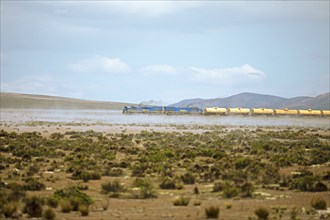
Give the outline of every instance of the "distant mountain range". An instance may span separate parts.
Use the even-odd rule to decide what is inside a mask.
[[[315,97],[309,97],[305,96],[290,98],[285,98],[276,96],[259,94],[251,93],[242,93],[225,98],[205,99],[196,98],[198,99],[187,99],[171,105],[169,106],[180,107],[197,107],[201,108],[208,107],[226,107],[224,108],[232,107],[259,108],[257,107],[270,108],[277,108],[300,109],[330,109],[330,93],[326,93]]]
[[[77,99],[61,97],[54,96],[38,95],[11,93],[1,92],[0,107],[3,108],[15,108],[38,109],[82,109],[115,110],[121,110],[124,106],[129,105],[133,105],[135,104],[129,103],[114,102],[100,101],[96,101]]]
[[[225,98],[205,99],[199,99],[201,98],[183,100],[177,103],[168,106],[183,107],[197,107],[201,108],[208,107],[236,107],[255,108],[259,107],[268,108],[278,108],[301,109],[330,109],[330,93],[326,93],[315,97],[310,97],[304,96],[292,98],[285,98],[276,96],[251,93],[242,93]],[[16,108],[39,109],[88,109],[111,110],[121,110],[125,106],[137,105],[132,103],[113,102],[105,101],[97,101],[60,97],[55,96],[37,95],[13,93],[1,92],[0,103],[0,108]]]

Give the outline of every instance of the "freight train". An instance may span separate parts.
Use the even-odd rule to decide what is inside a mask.
[[[125,106],[123,110],[123,113],[152,113],[171,114],[202,114],[203,112],[203,110],[199,108],[192,107],[182,108],[177,107],[159,106]]]
[[[207,107],[203,109],[195,107],[186,107],[182,108],[178,107],[158,106],[125,106],[122,112],[126,114],[135,113],[162,114],[192,114],[215,115],[262,115],[279,116],[283,115],[312,116],[330,116],[330,110],[311,110],[313,109],[304,110],[282,109],[258,108],[231,108],[211,107]]]
[[[289,115],[310,116],[330,116],[330,110],[314,110],[310,109],[306,110],[296,110],[284,108],[285,109],[281,109],[259,108],[250,108],[252,109],[246,108],[222,108],[214,107],[208,108],[204,108],[203,114],[208,115],[231,115],[235,114],[244,115],[274,115],[272,116],[281,115]]]

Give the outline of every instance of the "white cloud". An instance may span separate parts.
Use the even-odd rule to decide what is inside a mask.
[[[96,56],[94,57],[82,60],[76,63],[70,64],[68,66],[69,70],[74,71],[72,72],[87,73],[100,73],[119,74],[126,73],[130,71],[130,66],[118,58],[111,58],[100,56]]]
[[[240,67],[222,68],[218,68],[210,69],[194,67],[190,67],[190,70],[194,72],[193,73],[195,78],[194,79],[198,81],[202,80],[203,81],[208,81],[213,84],[234,84],[243,83],[249,81],[258,81],[264,78],[266,76],[265,75],[262,71],[255,68],[248,64],[245,64]]]
[[[145,17],[150,16],[155,17],[181,12],[187,9],[192,8],[196,8],[202,4],[199,2],[161,1],[97,1],[92,3],[88,1],[62,1],[59,3],[55,1],[46,1],[38,3],[45,6],[49,6],[55,8],[54,13],[66,15],[71,13],[76,15],[81,13],[86,14],[92,14],[96,12],[100,15],[104,14],[113,15],[124,15],[143,16]]]
[[[3,82],[2,80],[0,86],[2,92],[8,92],[28,94],[37,94],[44,95],[59,96],[75,98],[83,98],[83,92],[80,87],[87,87],[89,85],[82,85],[78,83],[77,84],[65,82],[61,80],[54,78],[54,76],[49,74],[39,74],[35,75],[25,76],[19,79]]]
[[[125,13],[138,15],[151,16],[157,16],[169,14],[182,11],[191,8],[198,6],[200,4],[197,2],[183,2],[161,1],[134,1],[126,2],[117,1],[113,2],[107,2],[108,5],[112,10],[115,9],[120,12]]]
[[[141,72],[146,75],[157,75],[159,74],[172,75],[176,74],[178,72],[177,68],[174,67],[169,65],[161,65],[155,64],[157,65],[149,65],[144,67],[140,69],[140,73]]]
[[[56,87],[57,87],[56,83],[54,81],[52,76],[51,75],[43,74],[45,75],[41,75],[27,76],[20,79],[8,82],[1,82],[1,91],[8,92],[26,93],[35,94],[39,94],[56,95],[58,91]]]

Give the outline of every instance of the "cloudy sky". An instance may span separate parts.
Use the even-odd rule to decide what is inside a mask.
[[[209,98],[224,97],[244,92],[251,92],[275,95],[284,97],[305,96],[315,96],[329,91],[329,1],[168,1],[29,1],[19,1],[1,0],[1,91],[51,95],[88,99],[139,103],[146,100],[159,100],[168,104],[188,98]]]

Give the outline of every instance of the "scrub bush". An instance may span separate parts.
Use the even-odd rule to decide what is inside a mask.
[[[327,207],[326,201],[323,198],[319,197],[314,197],[316,198],[312,198],[311,203],[312,208],[316,209],[317,210],[325,210]]]
[[[24,209],[24,213],[26,213],[31,217],[41,217],[42,215],[42,208],[43,202],[41,198],[35,196],[31,196],[33,197],[26,198],[24,202],[25,204]]]
[[[205,208],[205,213],[207,218],[218,218],[220,212],[219,207],[214,206],[210,206],[210,207]]]
[[[52,197],[48,197],[47,199],[46,197],[46,204],[49,206],[53,208],[57,208],[58,204],[58,200],[56,198]]]
[[[190,202],[190,198],[186,197],[178,197],[180,198],[176,198],[173,202],[174,205],[177,206],[188,206],[189,202]]]
[[[264,207],[260,207],[258,208],[254,211],[254,212],[256,216],[257,216],[259,220],[267,220],[269,215],[270,214],[268,209]]]
[[[27,183],[23,186],[26,191],[39,191],[45,189],[45,185],[42,183],[33,178],[28,178],[24,181]]]
[[[59,204],[61,208],[61,211],[64,213],[68,213],[72,211],[72,205],[70,200],[61,200]]]
[[[139,198],[145,199],[150,198],[157,198],[156,193],[153,185],[149,179],[144,179],[138,178],[134,181],[134,185],[140,188],[140,193]]]
[[[82,216],[88,216],[89,212],[89,206],[85,204],[80,204],[78,209]]]
[[[56,215],[56,214],[52,208],[47,208],[43,213],[43,218],[49,220],[55,219]]]
[[[103,194],[104,193],[117,193],[125,191],[125,189],[118,180],[113,180],[115,181],[111,181],[101,184]]]
[[[81,192],[78,188],[73,186],[74,187],[69,187],[59,190],[55,191],[53,196],[54,196],[55,199],[59,200],[59,201],[64,199],[66,200],[70,200],[74,198],[79,198],[79,199],[82,203],[87,204],[89,205],[93,203],[93,201],[88,195],[83,192]]]
[[[17,205],[13,202],[9,202],[11,203],[4,204],[4,205],[0,211],[1,211],[0,213],[2,213],[6,218],[10,218],[14,217],[14,213],[15,213],[17,209]]]
[[[184,183],[185,184],[193,184],[195,183],[195,179],[196,177],[190,172],[189,172],[185,173],[185,174],[181,176],[182,180]]]
[[[159,186],[161,189],[175,189],[175,181],[169,177],[165,177],[162,181]]]

